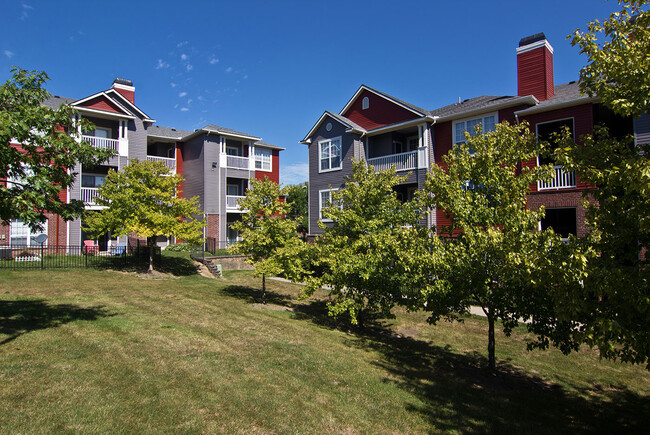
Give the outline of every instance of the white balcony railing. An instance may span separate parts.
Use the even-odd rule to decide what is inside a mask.
[[[574,172],[568,172],[564,170],[562,166],[554,166],[554,178],[547,181],[538,181],[538,190],[554,190],[561,189],[572,188],[576,187],[576,177]]]
[[[177,159],[164,157],[147,155],[146,158],[147,161],[161,162],[165,164],[171,171],[175,173],[176,167],[176,160]]]
[[[106,138],[83,135],[82,139],[86,141],[91,145],[96,148],[103,149],[111,149],[115,151],[119,150],[119,139],[110,139]]]
[[[227,155],[226,161],[226,165],[228,168],[245,169],[249,169],[249,159],[250,158],[237,156]]]
[[[244,196],[240,196],[228,195],[226,197],[226,208],[230,210],[240,210],[240,207],[238,203],[238,200],[244,198]]]
[[[412,170],[418,168],[418,151],[413,151],[409,152],[389,155],[368,159],[367,164],[374,166],[376,171],[380,171],[388,169],[393,166],[398,171]]]
[[[95,204],[95,199],[98,195],[98,188],[95,188],[81,187],[81,199],[84,203],[89,204]]]

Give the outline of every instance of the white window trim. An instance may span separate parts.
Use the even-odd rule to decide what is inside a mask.
[[[458,141],[456,139],[456,124],[463,123],[474,120],[481,119],[481,124],[486,117],[493,116],[495,117],[495,127],[499,122],[498,111],[496,112],[492,112],[456,120],[453,122],[452,127],[453,144],[464,143],[466,140]],[[464,130],[467,131],[467,129]]]
[[[365,96],[362,100],[362,110],[368,109],[369,107],[369,97]]]
[[[47,219],[43,224],[43,230],[39,232],[33,232],[33,230],[20,219],[17,220],[13,219],[10,221],[9,242],[9,246],[13,248],[13,238],[17,236],[14,235],[16,221],[20,220],[22,225],[26,227],[28,231],[28,234],[26,240],[26,245],[20,245],[20,247],[40,247],[42,246],[31,239],[36,236],[42,234],[48,235],[48,226],[49,222]],[[47,239],[43,245],[44,246],[48,245]]]
[[[567,120],[571,120],[572,122],[572,128],[574,143],[575,141],[575,135],[576,137],[575,128],[575,118],[573,117],[564,117],[566,118],[554,119],[549,121],[539,122],[535,124],[535,134],[538,141],[539,141],[539,137],[538,126]],[[538,166],[540,166],[540,158],[539,153],[536,158],[537,167]]]
[[[343,153],[342,136],[340,136],[322,140],[317,143],[318,147],[318,165],[319,173],[323,173],[328,172],[342,170],[343,157]],[[322,153],[322,149],[321,144],[328,142],[333,142],[338,140],[340,148],[340,165],[334,168],[330,167],[329,169],[321,169]],[[331,162],[331,156],[330,158],[330,164]]]
[[[226,145],[225,150],[226,150],[226,154],[230,156],[234,156],[241,157],[240,147],[230,145]],[[229,150],[234,150],[238,153],[236,154],[228,154],[228,150],[231,149]]]
[[[330,219],[324,219],[322,216],[323,203],[322,198],[322,193],[325,192],[330,192],[330,201],[331,199],[331,192],[337,191],[341,189],[337,188],[334,188],[332,189],[324,189],[317,191],[319,192],[318,196],[319,202],[319,209],[318,213],[319,219],[322,222],[334,222]]]
[[[268,172],[272,172],[273,168],[273,154],[272,150],[263,148],[255,148],[255,170],[258,171]],[[260,153],[265,152],[263,153],[268,153],[268,165],[269,163],[268,169],[263,168],[265,161],[263,158],[258,159],[258,150]],[[257,165],[256,165],[259,160],[262,164],[262,168],[257,168]]]

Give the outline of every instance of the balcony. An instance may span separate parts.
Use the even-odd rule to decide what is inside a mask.
[[[228,210],[237,211],[241,211],[238,201],[243,198],[245,197],[243,196],[227,195],[226,198],[226,209]]]
[[[398,171],[404,171],[418,169],[418,151],[409,151],[411,152],[387,155],[379,157],[367,159],[367,164],[374,166],[376,171],[382,171],[394,167]]]
[[[243,157],[230,155],[226,155],[226,168],[230,168],[249,170],[249,157]]]
[[[541,191],[554,190],[572,188],[576,188],[576,177],[574,172],[568,172],[564,170],[562,166],[554,166],[554,176],[551,180],[538,182],[538,190]]]
[[[117,152],[119,150],[119,146],[120,140],[116,139],[112,139],[100,137],[91,136],[83,135],[82,138],[83,140],[88,142],[93,147],[101,149],[109,149],[113,150]]]
[[[147,161],[160,162],[162,162],[165,166],[169,168],[172,173],[176,173],[176,159],[172,158],[157,156],[147,155],[146,158]]]
[[[89,205],[94,205],[95,203],[95,199],[98,195],[98,188],[81,187],[81,200],[85,203]]]

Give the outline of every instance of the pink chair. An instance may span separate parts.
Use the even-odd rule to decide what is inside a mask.
[[[86,253],[98,253],[98,247],[93,240],[86,240],[82,243],[84,243],[84,249]]]

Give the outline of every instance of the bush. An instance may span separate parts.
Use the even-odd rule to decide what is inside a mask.
[[[165,249],[166,250],[174,252],[191,252],[193,248],[193,245],[188,243],[182,242],[180,243],[172,244],[167,246]]]

